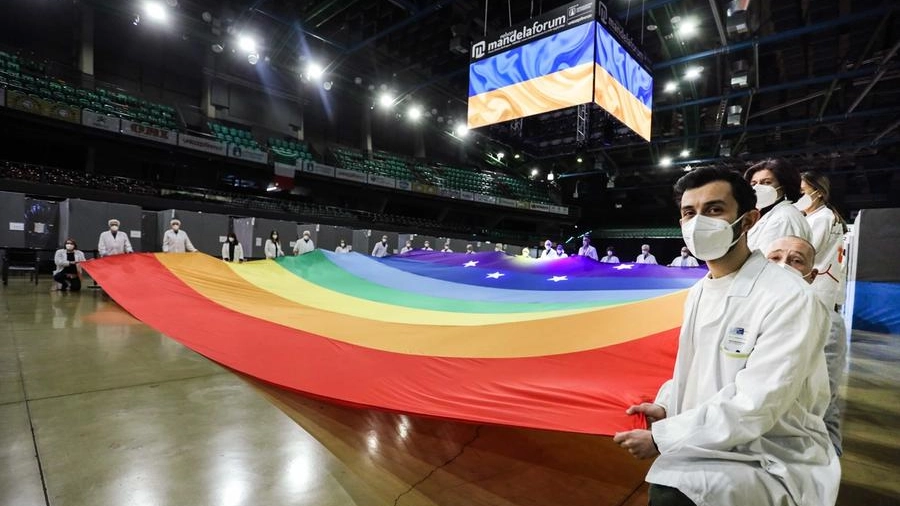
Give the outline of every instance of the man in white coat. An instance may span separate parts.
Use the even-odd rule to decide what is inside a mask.
[[[637,256],[636,260],[635,262],[639,264],[658,264],[658,263],[654,255],[650,253],[650,246],[647,244],[643,244],[641,247],[641,254]]]
[[[133,249],[129,239],[125,232],[119,232],[120,222],[116,219],[110,219],[108,222],[109,230],[102,232],[99,237],[98,248],[99,256],[102,257],[127,253],[133,253]]]
[[[551,240],[547,239],[544,244],[544,250],[541,252],[540,257],[542,259],[554,259],[558,258],[557,250],[553,249],[553,244]]]
[[[596,261],[599,261],[599,257],[597,251],[595,247],[591,245],[591,238],[586,234],[583,238],[583,245],[579,248],[578,252],[578,256],[582,256],[590,258]]]
[[[669,265],[669,267],[698,267],[699,265],[697,261],[694,257],[690,255],[689,249],[685,246],[686,247],[682,247],[680,256],[676,257]]]
[[[196,252],[197,250],[191,242],[186,232],[180,229],[181,223],[177,218],[170,220],[170,229],[164,233],[162,248],[163,252],[170,253]]]
[[[373,249],[371,256],[381,258],[389,255],[390,251],[388,247],[388,235],[383,235],[380,242],[376,243]]]
[[[761,253],[748,249],[746,233],[759,218],[752,189],[740,175],[722,168],[703,168],[683,176],[674,187],[681,211],[682,236],[694,255],[708,264],[710,274],[693,286],[687,298],[673,377],[661,387],[654,402],[629,407],[625,413],[645,416],[651,424],[650,430],[637,429],[616,434],[613,440],[639,459],[658,456],[648,473],[650,503],[655,506],[688,505],[829,506],[835,502],[840,481],[840,465],[822,418],[829,402],[828,377],[823,350],[826,333],[827,310],[802,279],[767,261]]]
[[[818,253],[811,243],[798,237],[789,236],[774,241],[771,245],[771,250],[767,257],[771,261],[798,275],[813,287],[818,297],[827,306],[830,318],[829,335],[824,348],[831,395],[828,408],[823,418],[838,457],[842,455],[841,415],[838,391],[843,381],[847,358],[846,326],[842,315],[833,308],[833,299],[827,294],[815,289],[814,282],[820,274],[814,266]]]
[[[295,255],[302,255],[314,251],[315,247],[311,237],[310,231],[306,230],[302,232],[302,236],[295,244],[293,251]]]

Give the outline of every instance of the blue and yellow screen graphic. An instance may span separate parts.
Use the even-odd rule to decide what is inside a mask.
[[[650,139],[652,99],[652,78],[600,23],[593,20],[473,63],[470,67],[468,102],[468,127],[475,128],[592,102],[596,103],[646,140]]]

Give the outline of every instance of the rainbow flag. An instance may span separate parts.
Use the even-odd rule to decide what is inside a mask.
[[[623,414],[628,405],[652,399],[661,383],[671,377],[686,290],[707,271],[700,269],[675,269],[652,265],[602,264],[580,257],[543,261],[491,253],[466,254],[416,253],[379,259],[358,254],[337,254],[320,250],[302,256],[233,264],[202,254],[138,254],[114,256],[87,262],[84,266],[110,296],[137,318],[201,354],[228,367],[286,389],[340,403],[456,420],[608,435],[644,425],[644,420]]]

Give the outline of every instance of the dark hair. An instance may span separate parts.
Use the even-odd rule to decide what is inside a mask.
[[[606,249],[606,251],[610,251],[615,252],[615,250],[613,246],[608,246]]]
[[[68,238],[64,241],[64,245],[68,243],[72,243],[74,247],[74,249],[77,249],[77,245],[76,241],[72,238]]]
[[[748,183],[754,174],[762,170],[767,170],[771,171],[778,181],[783,192],[787,199],[793,202],[797,201],[800,197],[801,192],[800,187],[801,179],[799,171],[785,160],[781,158],[769,158],[753,165],[745,171],[744,177]]]
[[[276,238],[272,237],[276,234],[278,234],[278,231],[276,230],[272,230],[270,233],[269,240],[272,240],[273,242],[278,241],[280,242],[280,240]]]
[[[688,190],[695,189],[717,181],[723,181],[730,184],[733,196],[737,202],[739,216],[754,209],[756,205],[756,195],[749,183],[739,173],[723,167],[706,167],[691,171],[680,178],[673,187],[675,203],[680,208],[682,196]]]
[[[239,244],[239,242],[234,232],[229,232],[227,235],[228,238],[234,238],[234,242],[235,244]]]

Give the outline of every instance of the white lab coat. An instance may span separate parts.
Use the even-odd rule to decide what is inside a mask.
[[[798,210],[787,200],[782,200],[764,215],[747,233],[748,246],[751,251],[759,249],[765,256],[770,252],[769,248],[772,242],[786,236],[796,236],[811,242],[811,235],[810,228],[803,214]]]
[[[337,246],[335,249],[335,253],[350,253],[352,250],[352,246],[348,245],[346,245],[342,248],[341,246]]]
[[[412,247],[403,246],[405,247],[401,248],[400,254],[405,254],[414,250],[413,249]]]
[[[824,348],[828,372],[831,395],[829,405],[823,418],[831,440],[838,455],[842,455],[841,412],[839,397],[839,388],[844,379],[848,352],[846,326],[842,315],[835,311],[829,311],[831,319],[829,335]]]
[[[587,247],[583,246],[579,248],[578,253],[579,256],[584,256],[592,259],[598,261],[599,259],[597,251],[595,247],[588,245]]]
[[[429,247],[424,247],[420,250],[423,251],[433,251],[433,248]]]
[[[132,253],[133,249],[127,234],[121,230],[117,231],[115,238],[110,230],[101,233],[99,237],[98,246],[99,257],[102,257],[126,253]]]
[[[269,259],[279,257],[283,257],[284,255],[280,242],[275,242],[268,238],[264,247],[264,253],[266,258]]]
[[[540,258],[545,259],[553,259],[558,258],[558,254],[557,254],[556,250],[551,248],[552,249],[546,249],[541,252]]]
[[[229,257],[229,244],[227,241],[223,243],[222,252],[222,259],[228,261],[244,261],[244,256],[242,247],[240,243],[236,244],[234,250],[234,259]]]
[[[730,287],[722,313],[701,328],[694,328],[703,284],[702,279],[690,291],[685,308],[673,378],[662,386],[654,403],[664,406],[668,417],[651,425],[652,434],[660,453],[647,475],[648,482],[677,488],[699,505],[828,506],[835,502],[840,481],[840,465],[822,418],[830,400],[824,348],[829,318],[826,308],[802,279],[767,261],[760,252],[754,252],[740,269]],[[717,392],[694,406],[684,406],[685,388],[693,378]],[[703,354],[694,349],[712,345],[719,353]],[[705,354],[710,359],[696,360]]]
[[[390,253],[387,243],[379,241],[375,245],[372,252],[371,256],[381,258],[389,255]]]
[[[642,264],[658,264],[657,260],[653,254],[648,253],[645,259],[643,253],[636,258],[635,263]]]
[[[683,257],[679,255],[679,256],[674,258],[672,262],[668,265],[671,267],[698,267],[699,265],[698,261],[693,257],[689,255],[687,257]]]
[[[53,272],[54,276],[60,272],[65,268],[69,266],[69,262],[67,258],[67,250],[63,248],[57,250],[54,257],[54,261],[56,268]],[[77,270],[80,277],[81,271],[81,266],[76,263],[81,262],[85,262],[86,260],[83,252],[77,249],[73,252]]]
[[[315,248],[313,239],[305,240],[302,237],[296,241],[293,251],[295,255],[300,255],[308,253],[314,251]]]
[[[446,253],[453,253],[453,250],[451,249],[447,246],[445,246],[441,251],[441,252]]]
[[[620,262],[619,258],[613,255],[606,255],[600,259],[601,264],[602,263],[607,263],[616,264],[620,263]]]
[[[197,249],[192,244],[186,232],[180,229],[177,234],[171,229],[165,231],[162,246],[163,252],[172,253],[197,252]]]
[[[840,251],[843,246],[843,228],[830,209],[824,206],[806,216],[811,232],[811,242],[816,251],[814,266],[820,273],[813,282],[813,287],[828,307],[832,307],[836,304],[844,304],[843,290],[846,277],[844,267],[838,262],[841,256]],[[833,277],[823,273],[827,272]]]

